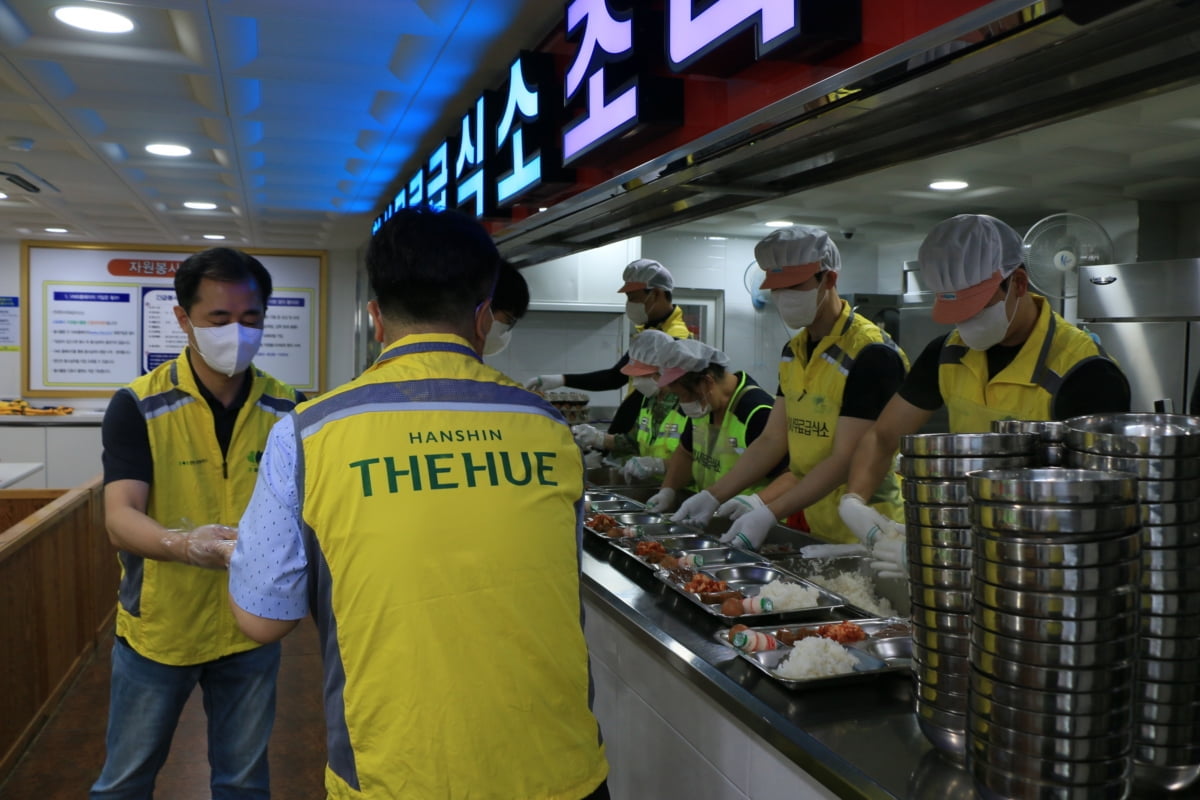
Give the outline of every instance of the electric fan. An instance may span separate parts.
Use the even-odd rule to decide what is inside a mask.
[[[1056,299],[1075,298],[1078,291],[1078,269],[1082,266],[1112,263],[1113,247],[1110,237],[1101,225],[1092,219],[1074,213],[1056,213],[1039,220],[1028,231],[1023,240],[1023,255],[1030,282],[1038,292]]]

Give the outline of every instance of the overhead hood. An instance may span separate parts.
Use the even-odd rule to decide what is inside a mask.
[[[988,5],[949,24],[832,77],[694,143],[685,152],[676,151],[502,230],[496,236],[502,252],[519,265],[534,263],[825,185],[888,166],[994,139],[1197,82],[1196,38],[1200,33],[1200,4],[1186,0],[1143,0],[1087,24],[1074,23],[1062,11],[1062,2],[1036,3],[1008,0]],[[992,23],[1024,10],[1032,13],[1035,21],[1013,32],[992,33]],[[984,43],[961,49],[963,37],[980,38]]]

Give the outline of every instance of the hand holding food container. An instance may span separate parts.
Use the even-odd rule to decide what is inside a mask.
[[[721,543],[757,550],[762,544],[771,529],[777,521],[773,513],[764,503],[760,508],[755,509],[738,517],[732,526],[720,539]]]
[[[845,493],[840,500],[838,507],[839,516],[852,533],[869,548],[873,548],[877,540],[889,538],[904,538],[905,532],[903,524],[887,518],[878,511],[867,505],[859,495],[852,493]]]
[[[717,516],[728,518],[735,521],[756,510],[765,508],[766,504],[757,493],[738,495],[723,503],[717,511]]]
[[[663,487],[656,493],[647,500],[645,506],[647,510],[661,513],[665,513],[672,510],[675,506],[676,502],[676,490],[671,488]]]
[[[671,518],[673,522],[688,523],[696,525],[706,525],[717,510],[720,504],[716,497],[707,490],[703,490],[685,501]]]

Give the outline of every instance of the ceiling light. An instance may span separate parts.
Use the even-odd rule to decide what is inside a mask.
[[[67,25],[91,32],[104,33],[125,33],[133,30],[134,25],[131,19],[121,14],[110,11],[92,7],[76,6],[64,6],[54,9],[53,14],[59,21]]]
[[[795,224],[791,221],[785,220],[772,220],[764,223],[765,226],[772,228],[784,228],[791,227]]]
[[[940,179],[934,181],[929,184],[929,189],[940,191],[958,191],[966,188],[970,185],[965,181],[953,179]]]
[[[0,192],[0,200],[3,200],[8,198],[7,194],[3,192]]]
[[[185,208],[196,210],[213,210],[217,208],[217,204],[209,202],[195,201],[187,201],[183,203]]]
[[[726,241],[727,237],[723,236],[710,235],[703,237],[707,240],[712,241]]]
[[[145,146],[146,151],[155,155],[170,157],[182,157],[190,155],[192,151],[188,147],[176,144],[160,143],[156,143]]]
[[[224,240],[226,237],[220,234],[204,234],[203,238],[207,240]]]
[[[54,233],[58,234],[67,233],[68,229],[60,227],[48,227],[43,230],[48,233]]]
[[[548,210],[547,207],[539,207],[538,210],[539,213],[544,212]]]

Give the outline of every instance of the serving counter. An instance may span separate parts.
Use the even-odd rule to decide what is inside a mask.
[[[665,586],[633,558],[586,534],[582,564],[587,633],[596,687],[595,707],[605,735],[612,772],[609,783],[615,799],[662,797],[713,798],[903,798],[948,800],[976,797],[968,773],[932,748],[919,730],[913,710],[911,675],[905,672],[866,676],[859,682],[801,692],[788,689],[745,663],[714,637],[725,625]]]

